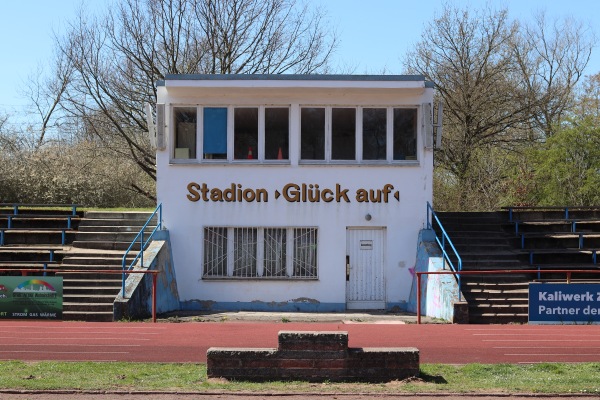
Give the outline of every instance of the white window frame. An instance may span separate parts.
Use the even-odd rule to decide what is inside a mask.
[[[299,109],[306,108],[325,108],[325,155],[324,160],[310,160],[301,158],[301,148],[302,138],[300,137],[297,153],[299,164],[310,165],[328,164],[355,165],[386,165],[390,164],[397,165],[414,165],[420,163],[420,152],[419,152],[421,137],[420,133],[423,128],[420,123],[422,110],[420,105],[365,105],[357,106],[343,105],[301,104]],[[332,110],[335,108],[352,108],[356,109],[355,134],[355,160],[332,160]],[[393,160],[393,115],[394,109],[416,109],[417,113],[416,152],[417,160]],[[363,144],[362,140],[363,134],[363,110],[366,108],[375,108],[386,109],[386,160],[363,160]],[[301,117],[298,121],[298,133],[301,134]]]
[[[220,164],[228,163],[235,164],[247,164],[251,165],[260,164],[290,164],[291,142],[292,128],[291,130],[292,108],[290,104],[263,104],[259,105],[255,104],[244,105],[238,104],[234,105],[214,104],[216,105],[180,104],[170,104],[170,112],[171,128],[169,130],[172,146],[170,150],[170,162],[175,164],[186,163],[184,164],[195,163]],[[258,108],[258,157],[252,160],[242,159],[234,159],[234,128],[234,113],[236,108]],[[227,155],[226,159],[204,159],[204,108],[227,108]],[[265,143],[266,139],[265,128],[265,108],[282,108],[288,110],[288,158],[283,160],[271,159],[266,159],[265,154]],[[174,122],[175,112],[179,108],[195,108],[197,121],[196,130],[196,158],[175,158],[176,126]]]

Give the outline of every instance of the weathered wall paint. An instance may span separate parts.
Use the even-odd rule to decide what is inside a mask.
[[[425,275],[421,276],[421,315],[441,319],[448,321],[454,321],[454,305],[458,300],[458,286],[453,276],[449,274],[445,275]],[[425,229],[419,233],[419,240],[417,248],[417,259],[413,274],[413,281],[407,311],[417,313],[417,276],[415,272],[431,272],[444,270],[444,261],[439,247],[435,241],[435,237],[433,231]]]
[[[144,252],[144,265],[140,266],[139,260],[135,267],[136,270],[158,270],[162,272],[157,275],[156,308],[156,313],[162,313],[177,310],[181,307],[178,295],[177,284],[173,263],[168,231],[157,231],[155,238]],[[152,306],[152,276],[148,274],[130,274],[126,281],[126,299],[119,295],[116,299],[113,306],[113,320],[120,320],[124,318],[143,318],[151,316]]]

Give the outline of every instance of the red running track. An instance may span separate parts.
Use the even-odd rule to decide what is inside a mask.
[[[0,360],[128,361],[133,362],[206,362],[206,349],[213,346],[258,348],[277,347],[277,334],[279,330],[348,331],[350,347],[417,347],[420,351],[420,362],[426,363],[464,364],[469,363],[600,362],[600,325],[577,326],[504,325],[382,324],[229,322],[177,323],[98,323],[23,321],[1,321],[0,326]]]

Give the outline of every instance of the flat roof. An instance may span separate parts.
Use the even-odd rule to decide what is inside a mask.
[[[182,81],[187,81],[192,86],[203,86],[214,87],[218,82],[223,85],[229,87],[238,86],[251,87],[255,87],[259,80],[263,82],[268,86],[297,86],[291,83],[296,82],[301,86],[312,86],[308,83],[312,82],[319,86],[326,86],[333,84],[339,87],[341,82],[346,82],[351,86],[363,85],[368,82],[379,83],[377,86],[381,85],[397,87],[398,86],[412,86],[416,84],[421,87],[434,88],[434,82],[426,81],[424,75],[365,75],[331,74],[166,74],[165,79],[157,82],[157,86],[178,87],[184,86]]]

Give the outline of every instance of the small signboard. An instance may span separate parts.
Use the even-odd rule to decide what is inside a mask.
[[[360,249],[363,250],[373,250],[373,241],[371,240],[360,240]]]
[[[588,283],[530,283],[529,288],[529,323],[534,324],[596,324],[600,323],[600,284]]]
[[[63,277],[27,276],[0,276],[0,319],[62,319],[63,299]]]

